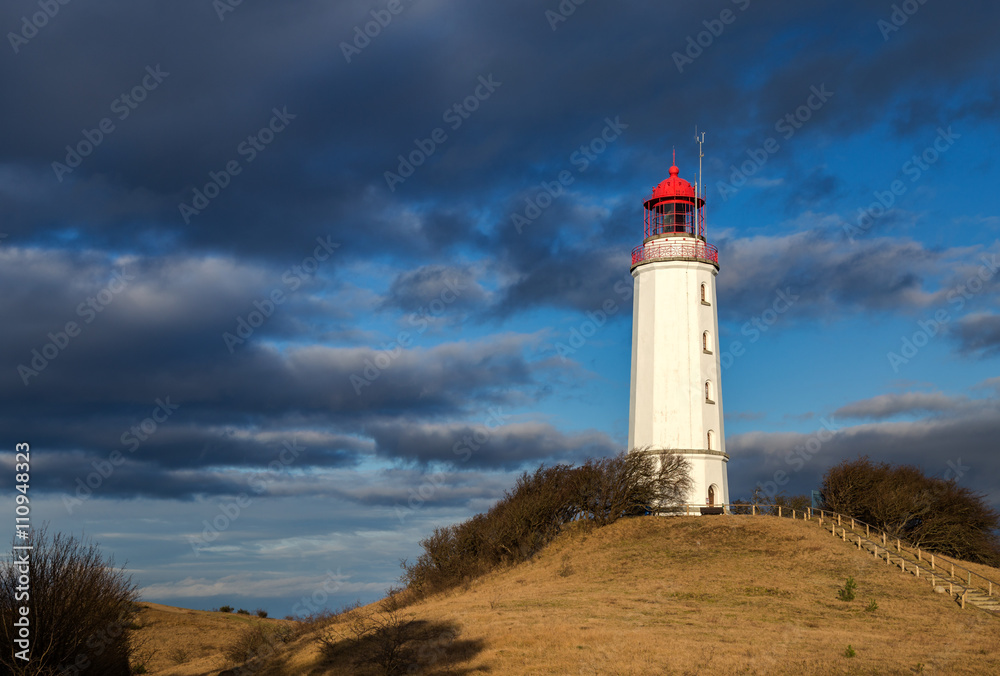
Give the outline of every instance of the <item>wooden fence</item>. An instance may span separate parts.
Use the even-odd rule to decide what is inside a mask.
[[[946,585],[953,596],[957,587],[960,591],[960,601],[964,609],[968,592],[982,589],[991,600],[995,592],[1000,599],[1000,584],[955,562],[944,560],[938,561],[938,556],[909,543],[861,520],[828,510],[808,508],[804,510],[775,505],[737,504],[704,505],[690,504],[664,513],[681,515],[702,514],[709,510],[717,514],[720,508],[725,514],[754,516],[765,515],[810,521],[817,520],[822,527],[829,528],[832,535],[854,544],[860,549],[869,549],[875,558],[884,559],[887,564],[900,566],[902,572],[910,572],[918,578],[922,576],[934,586]],[[906,560],[904,553],[909,554],[913,560]],[[973,582],[982,584],[978,588]]]

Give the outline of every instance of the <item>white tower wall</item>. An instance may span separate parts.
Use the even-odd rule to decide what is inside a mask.
[[[729,504],[721,387],[715,264],[693,260],[665,260],[642,263],[633,268],[634,293],[629,440],[629,449],[668,450],[682,455],[690,463],[693,485],[687,503],[702,506],[709,503],[709,487],[714,485],[714,505]],[[670,243],[697,246],[702,240],[687,236],[669,238]],[[651,248],[663,243],[661,238],[647,243]],[[708,331],[708,349],[704,349],[704,334]],[[710,401],[706,396],[706,383],[710,383]],[[705,288],[704,302],[701,294],[702,284]]]

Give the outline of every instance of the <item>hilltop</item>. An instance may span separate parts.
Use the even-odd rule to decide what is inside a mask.
[[[528,562],[491,575],[452,591],[399,609],[392,627],[402,643],[401,663],[418,668],[401,673],[454,674],[875,674],[1000,674],[1000,617],[973,608],[962,610],[952,598],[824,532],[816,523],[766,517],[727,516],[694,518],[631,518],[598,529],[576,524]],[[253,672],[269,676],[381,673],[374,665],[351,665],[360,644],[349,638],[361,613],[374,611],[374,605],[334,619],[324,630],[331,640],[324,652],[313,633],[317,624],[278,648],[274,663]],[[150,673],[176,676],[216,674],[223,661],[202,654],[199,662],[164,669],[156,663]],[[218,632],[235,635],[240,618],[187,611],[178,622],[217,622]],[[848,575],[858,582],[857,598],[849,603],[837,599]],[[163,616],[141,632],[153,638],[163,629],[178,632]],[[1000,570],[979,566],[976,570],[1000,581]],[[362,647],[378,648],[369,636]],[[878,608],[866,611],[872,598]]]
[[[140,641],[146,641],[142,652],[152,656],[146,664],[147,673],[174,676],[201,676],[207,674],[215,674],[227,667],[223,653],[224,649],[238,639],[241,632],[250,626],[259,625],[276,630],[282,627],[294,628],[298,623],[286,620],[268,619],[262,620],[254,616],[214,611],[194,610],[153,603],[141,602],[142,609],[134,620],[139,629],[136,634]]]

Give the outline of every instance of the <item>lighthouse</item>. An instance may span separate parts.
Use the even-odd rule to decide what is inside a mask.
[[[719,269],[718,250],[705,239],[704,200],[690,182],[680,178],[676,158],[667,178],[654,188],[644,203],[644,242],[632,251],[631,273],[634,279],[629,436],[629,452],[670,452],[681,455],[690,463],[692,486],[686,501],[689,513],[702,513],[701,507],[718,508],[729,504],[729,499],[720,374],[716,280]]]

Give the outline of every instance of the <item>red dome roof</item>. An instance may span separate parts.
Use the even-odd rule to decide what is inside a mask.
[[[658,185],[653,190],[650,200],[656,200],[664,198],[677,197],[685,197],[696,198],[694,187],[686,180],[679,178],[679,168],[675,165],[670,167],[670,177],[664,180]]]

